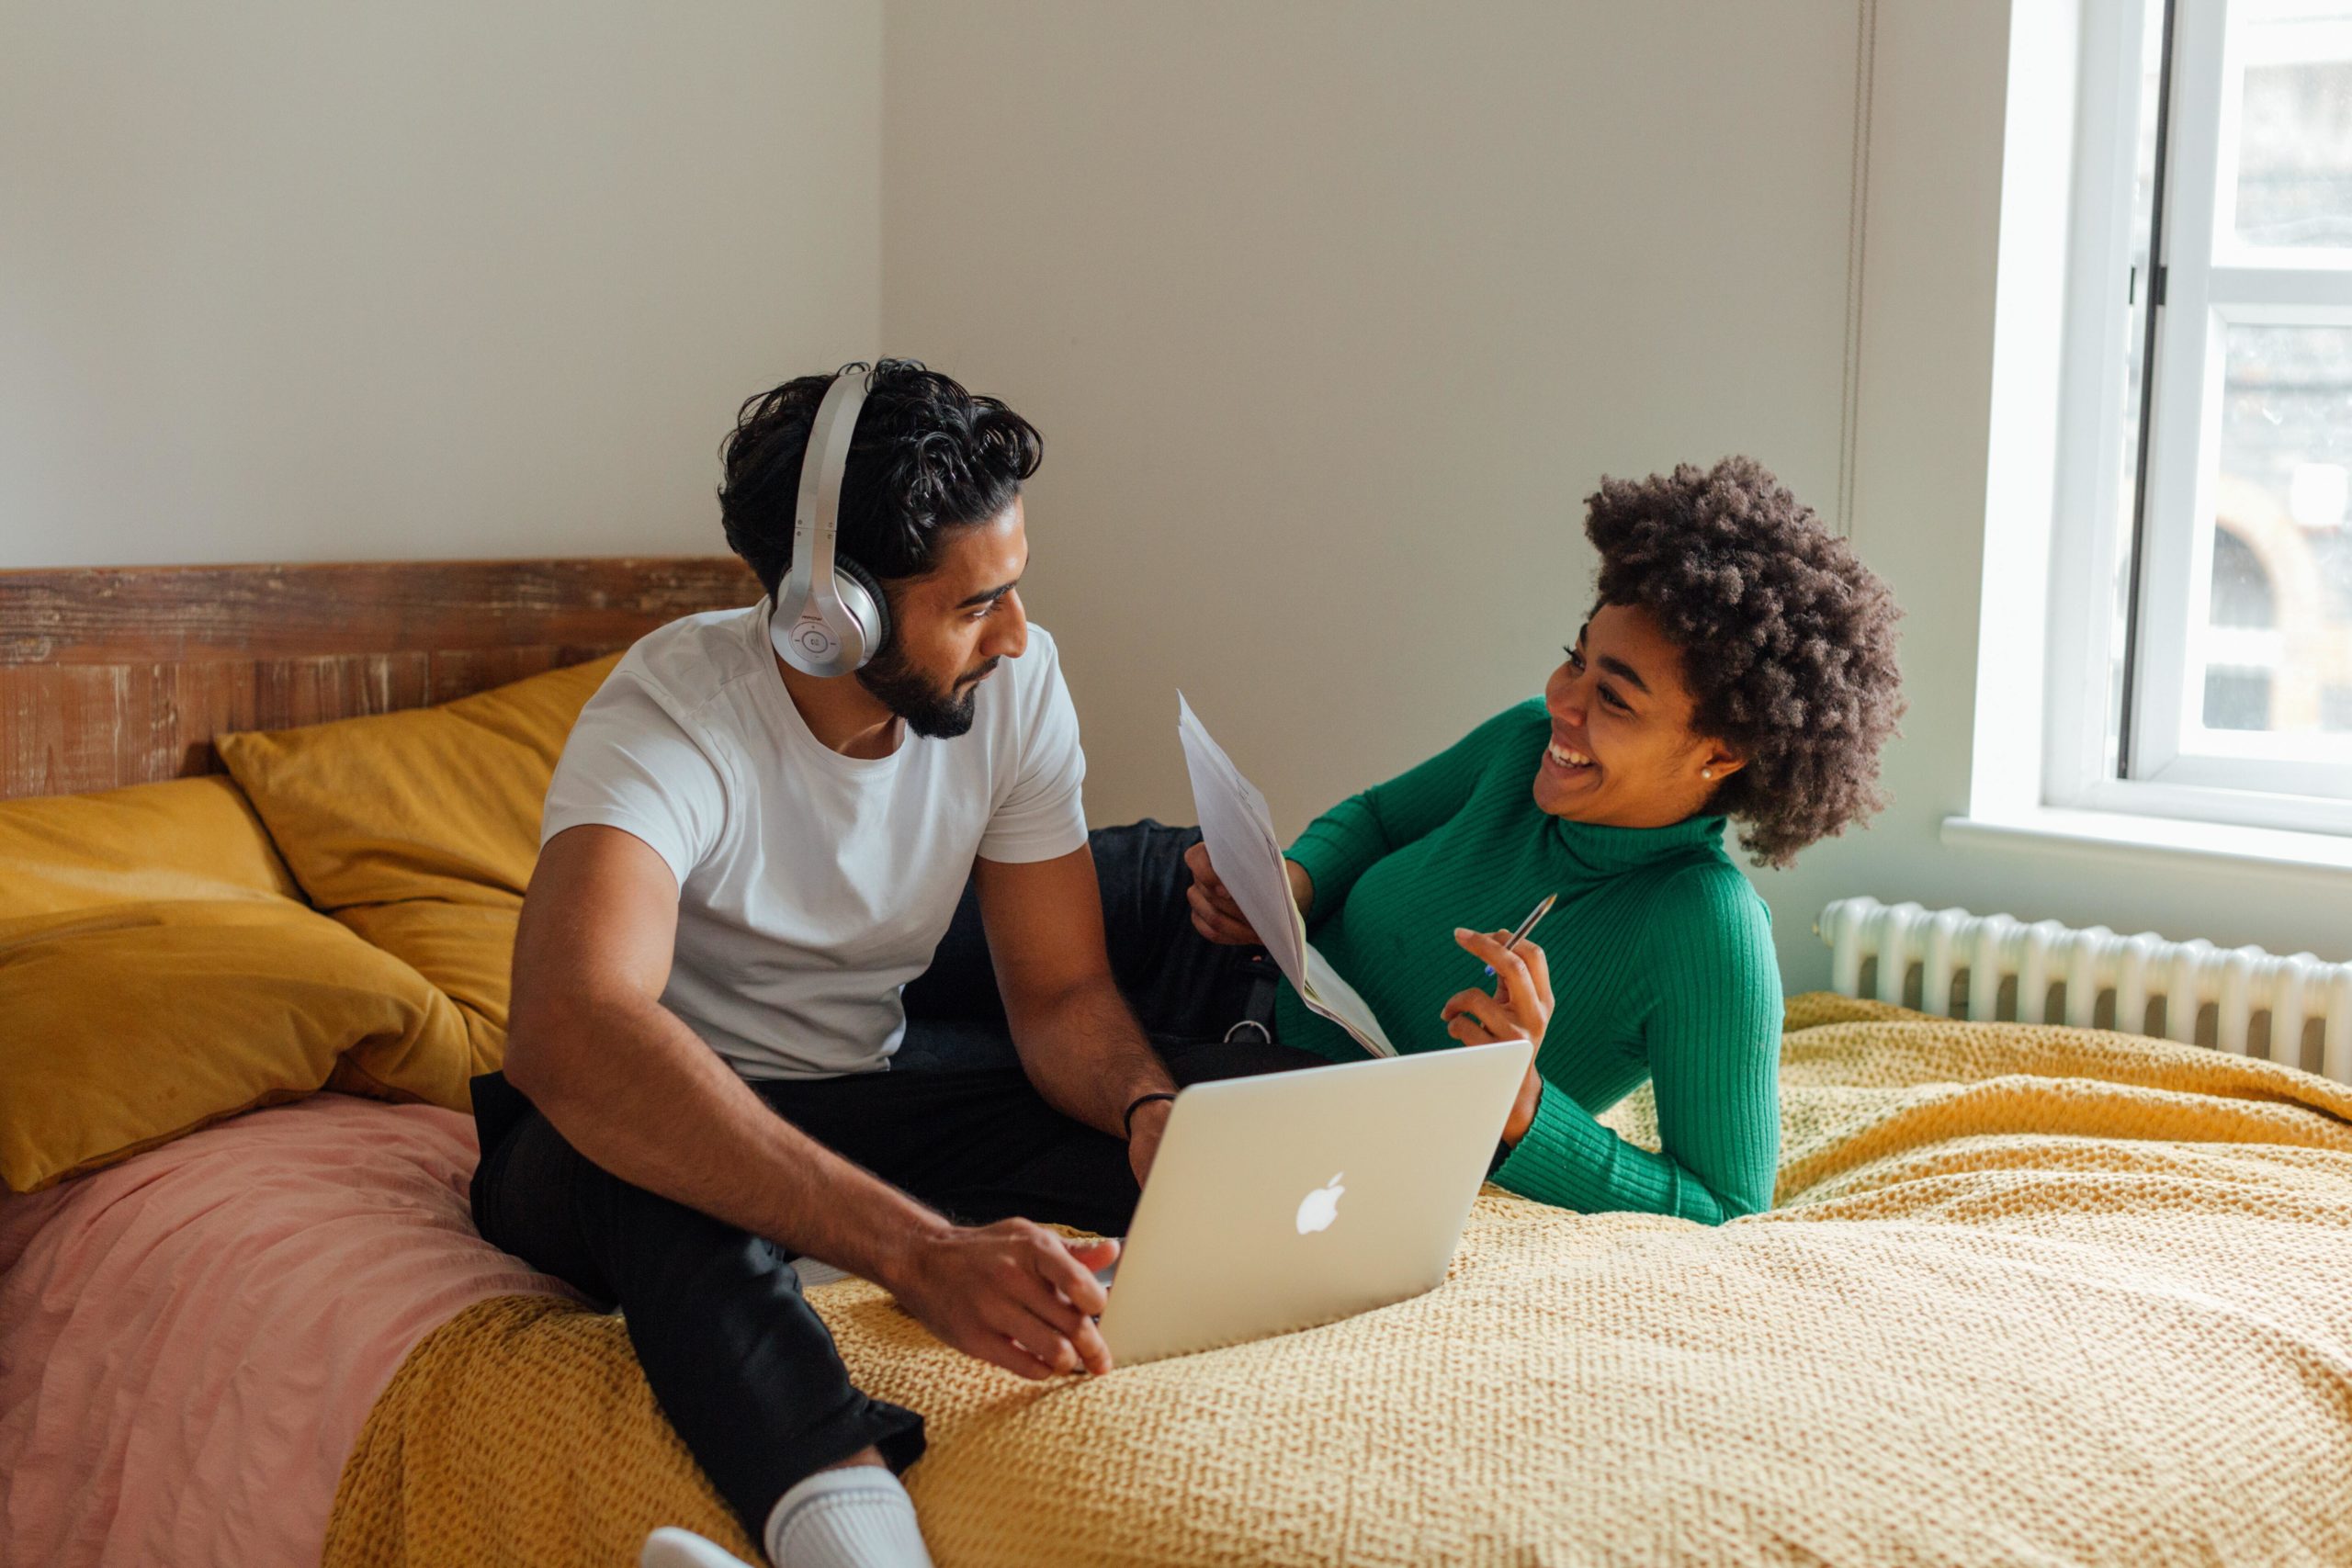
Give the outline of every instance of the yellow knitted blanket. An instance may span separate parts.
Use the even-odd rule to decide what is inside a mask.
[[[1644,1215],[1573,1215],[1487,1190],[1440,1291],[1333,1326],[1085,1379],[1031,1385],[944,1349],[874,1287],[849,1281],[814,1293],[861,1387],[928,1415],[933,1449],[907,1477],[941,1567],[1060,1564],[2352,1562],[2352,1090],[2271,1064],[2104,1032],[1937,1021],[1881,1005],[1811,994],[1792,1002],[1783,1067],[1785,1147],[1776,1210],[1717,1228]],[[328,1568],[626,1564],[651,1525],[678,1522],[751,1551],[651,1402],[618,1321],[547,1299],[487,1302],[429,1337],[381,1399],[346,1467],[324,1556]],[[1628,1137],[1654,1139],[1645,1094],[1609,1118]]]

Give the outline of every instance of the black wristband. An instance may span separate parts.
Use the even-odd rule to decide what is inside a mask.
[[[1132,1119],[1136,1111],[1145,1104],[1157,1100],[1174,1101],[1178,1096],[1172,1092],[1156,1091],[1139,1096],[1127,1106],[1123,1120],[1125,1136],[1132,1142]]]

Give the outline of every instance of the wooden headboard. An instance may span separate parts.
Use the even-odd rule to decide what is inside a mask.
[[[689,613],[752,604],[762,593],[758,581],[734,557],[0,570],[0,798],[89,790],[218,771],[212,737],[242,729],[273,728],[424,705],[626,647],[653,627]]]

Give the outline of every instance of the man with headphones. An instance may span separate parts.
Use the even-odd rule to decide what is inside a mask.
[[[769,592],[758,606],[686,617],[638,642],[580,716],[548,791],[539,857],[517,931],[506,1068],[474,1084],[483,1153],[472,1195],[485,1237],[620,1310],[664,1414],[777,1564],[927,1564],[899,1472],[922,1451],[922,1417],[855,1390],[786,1258],[800,1254],[881,1283],[947,1344],[1030,1378],[1110,1365],[1094,1321],[1115,1243],[1069,1243],[1036,1220],[1123,1232],[1180,1082],[1313,1063],[1272,1046],[1152,1047],[1114,982],[1080,795],[1085,760],[1051,637],[1027,622],[1018,589],[1029,557],[1020,485],[1039,465],[1040,437],[1019,414],[910,361],[797,378],[746,403],[723,448],[725,533]],[[970,883],[1019,1067],[889,1071],[907,1026],[901,989],[929,966]],[[647,1564],[734,1562],[699,1539],[663,1530],[646,1545]]]

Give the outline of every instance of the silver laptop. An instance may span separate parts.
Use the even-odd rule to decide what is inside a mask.
[[[1425,1292],[1442,1282],[1532,1056],[1530,1043],[1516,1041],[1192,1086],[1179,1096],[1116,1268],[1101,1326],[1116,1365],[1133,1364],[1324,1324]]]

